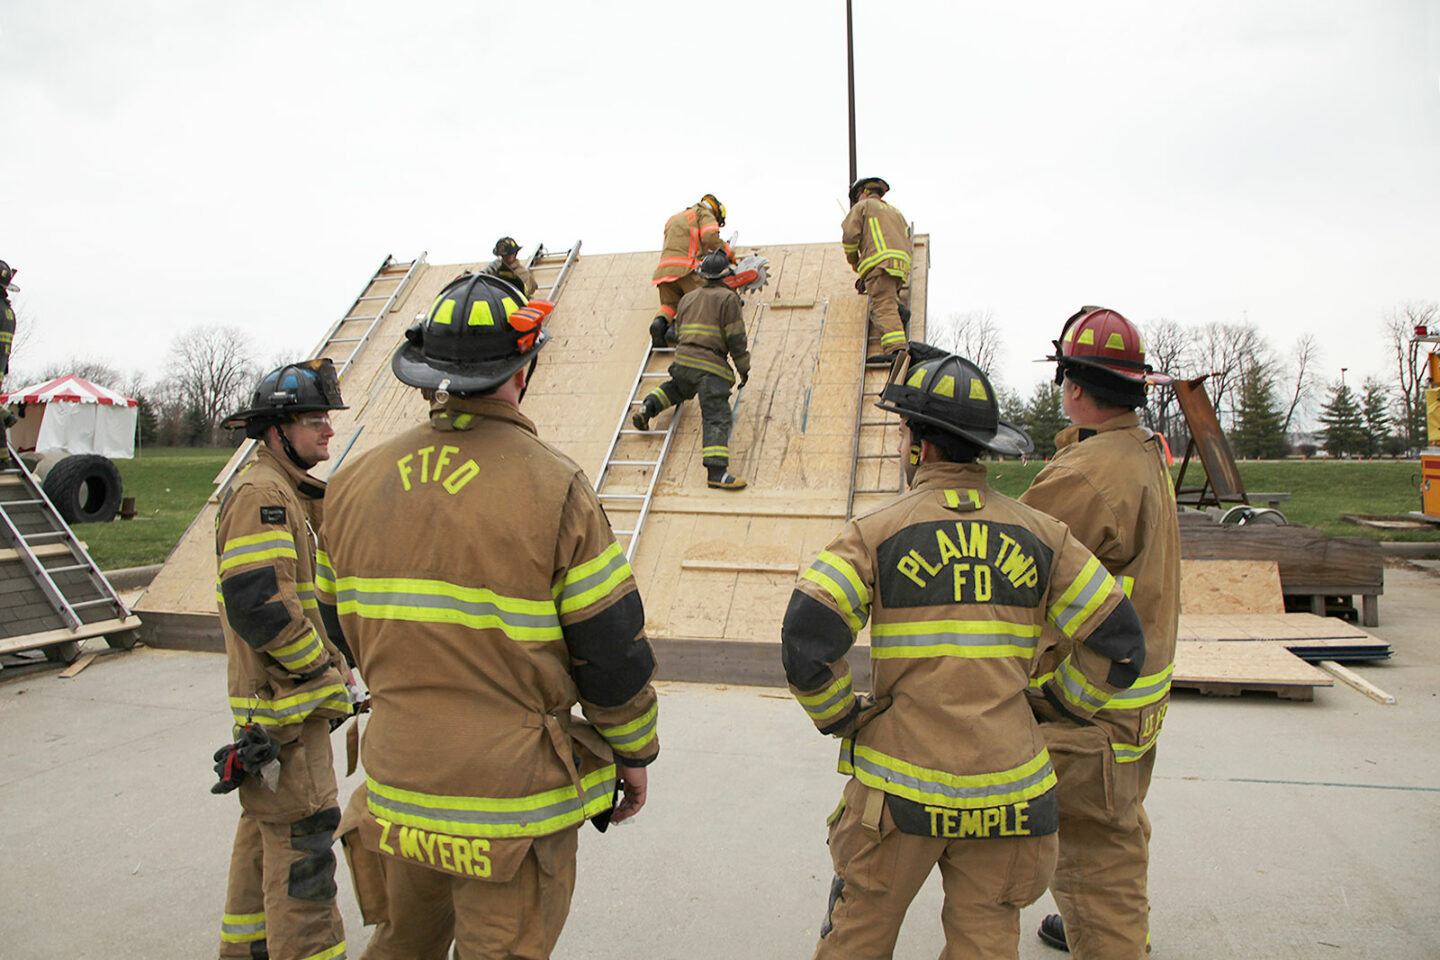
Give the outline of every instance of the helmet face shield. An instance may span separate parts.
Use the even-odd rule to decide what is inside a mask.
[[[257,419],[285,421],[303,413],[348,409],[342,398],[337,372],[330,358],[318,358],[285,365],[269,372],[261,378],[253,393],[250,405],[227,418],[221,426],[235,428]]]
[[[1033,450],[1033,444],[1024,431],[999,419],[997,398],[986,375],[972,361],[913,341],[910,348],[896,357],[876,407],[896,413],[904,419],[936,427],[972,444],[1003,455],[1024,456]]]
[[[712,212],[718,221],[718,225],[722,227],[726,225],[726,210],[724,204],[719,201],[715,195],[708,193],[701,198],[701,203],[705,204]]]

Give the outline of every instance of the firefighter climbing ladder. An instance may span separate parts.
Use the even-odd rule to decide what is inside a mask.
[[[315,358],[329,357],[335,361],[336,372],[342,383],[349,367],[361,351],[387,313],[397,306],[417,271],[424,266],[427,253],[423,252],[411,262],[400,262],[388,255],[343,316],[333,324],[310,357]],[[249,458],[257,442],[251,438],[241,445],[215,480],[216,488],[210,499],[215,503],[240,468]]]
[[[860,359],[859,387],[850,486],[847,502],[847,518],[891,499],[903,490],[903,471],[898,450],[900,421],[898,416],[875,407],[890,372],[891,365],[870,365],[865,359],[880,353],[879,335],[872,324],[867,324],[867,336]]]
[[[684,405],[674,407],[665,428],[642,431],[632,427],[631,416],[642,404],[646,393],[669,377],[667,368],[675,349],[648,347],[637,371],[625,406],[595,484],[597,494],[612,522],[616,536],[622,542],[627,560],[631,559],[652,503],[661,468],[671,444]]]
[[[0,536],[8,545],[0,551],[0,621],[0,652],[71,644],[69,652],[53,659],[71,659],[78,650],[73,641],[86,637],[131,629],[138,624],[32,474],[21,466],[0,470]],[[33,589],[14,586],[23,576],[33,583]],[[111,640],[114,646],[127,645]],[[12,460],[19,462],[12,449]]]

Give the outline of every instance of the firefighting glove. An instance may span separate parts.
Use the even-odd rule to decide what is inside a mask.
[[[222,794],[236,789],[248,774],[266,779],[268,785],[278,775],[278,771],[266,770],[279,756],[280,748],[258,724],[244,724],[236,741],[219,749],[212,758],[216,761],[214,769],[220,781],[211,788],[212,793]]]
[[[747,369],[740,372],[739,388],[743,388],[748,382],[750,371]]]

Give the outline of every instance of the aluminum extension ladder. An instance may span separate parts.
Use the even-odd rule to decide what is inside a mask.
[[[0,471],[0,526],[9,542],[9,546],[65,625],[73,632],[83,626],[82,611],[100,607],[108,608],[117,620],[129,617],[129,611],[45,493],[40,483],[20,462],[14,450],[9,448],[14,466]]]
[[[537,284],[535,298],[557,303],[560,291],[571,269],[578,258],[582,241],[577,239],[570,249],[553,253],[547,250],[542,242],[527,260],[526,266],[532,274]]]
[[[684,405],[675,407],[664,429],[638,430],[632,426],[631,417],[653,387],[669,377],[668,365],[675,352],[672,347],[660,348],[648,344],[646,353],[639,366],[594,487],[612,523],[617,539],[622,538],[626,559],[630,561],[651,507],[661,467],[665,461]]]
[[[877,409],[874,405],[883,390],[891,369],[891,365],[871,365],[866,362],[868,357],[881,352],[878,331],[867,320],[867,333],[860,356],[859,389],[846,516],[852,518],[857,511],[857,497],[860,510],[867,510],[896,496],[904,490],[904,473],[898,449],[900,418],[895,414]]]
[[[388,255],[347,311],[331,326],[310,358],[334,357],[336,352],[344,352],[344,359],[336,362],[336,375],[342,382],[348,369],[386,315],[397,304],[419,269],[425,265],[427,253],[423,252],[411,262],[401,262]],[[247,439],[230,459],[215,480],[216,488],[209,501],[216,502],[254,450],[257,440]],[[377,311],[370,313],[377,301],[381,304]]]

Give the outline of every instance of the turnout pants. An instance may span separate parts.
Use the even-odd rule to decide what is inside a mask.
[[[956,840],[909,835],[898,830],[884,804],[872,803],[870,817],[865,816],[870,789],[853,779],[845,787],[842,807],[830,825],[829,843],[836,874],[832,884],[829,910],[814,957],[818,960],[889,960],[908,906],[935,866],[939,864],[945,897],[941,918],[947,941],[940,960],[1012,958],[1018,957],[1019,911],[1043,895],[1055,863],[1057,836]],[[879,829],[865,825],[869,818]]]
[[[661,282],[657,286],[660,302],[659,313],[673,323],[679,303],[685,294],[700,287],[703,282],[695,273],[689,273],[673,281]]]
[[[729,468],[729,450],[728,443],[732,425],[732,414],[729,400],[731,383],[724,378],[673,362],[668,369],[671,378],[651,391],[645,399],[650,416],[698,395],[702,418],[703,464],[708,467]]]
[[[504,883],[464,878],[388,856],[379,856],[388,900],[389,920],[379,924],[361,960],[446,960],[452,939],[457,960],[547,960],[567,919],[574,888],[578,827],[536,839],[514,876]]]
[[[1147,876],[1150,823],[1142,805],[1152,776],[1155,747],[1135,761],[1116,763],[1107,734],[1098,726],[1081,727],[1056,723],[1041,725],[1058,779],[1060,846],[1058,862],[1051,888],[1064,921],[1067,944],[1075,960],[1141,960],[1148,952],[1148,921]]]
[[[336,903],[334,832],[340,820],[327,721],[306,720],[299,739],[282,747],[279,787],[273,793],[250,777],[240,786],[242,813],[236,833],[230,867],[219,954],[222,960],[343,960],[347,954],[342,919]]]
[[[907,339],[899,308],[899,295],[903,280],[877,267],[868,272],[864,279],[865,290],[870,299],[870,316],[879,335],[881,352],[887,353],[906,348]]]

